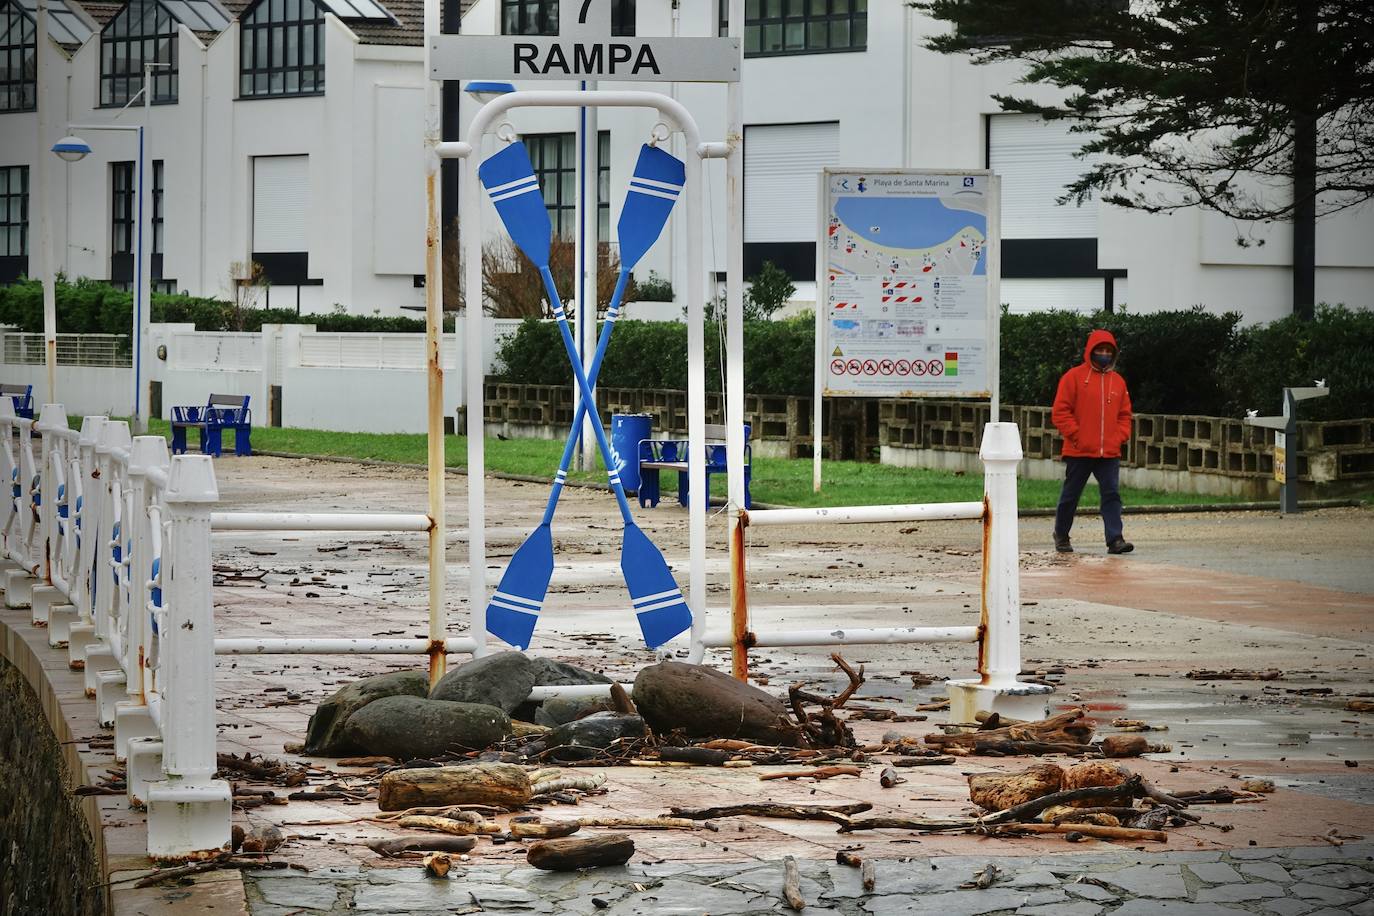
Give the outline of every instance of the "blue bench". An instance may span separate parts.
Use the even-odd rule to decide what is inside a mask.
[[[15,415],[22,418],[33,419],[34,415],[32,392],[32,385],[0,384],[0,396],[8,396],[12,399]]]
[[[226,429],[234,430],[235,437],[234,454],[241,456],[251,455],[251,412],[249,408],[250,396],[211,394],[205,407],[195,406],[172,407],[172,454],[186,453],[186,431],[190,428],[200,429],[200,453],[220,457],[222,453],[222,432]]]
[[[684,507],[690,504],[688,462],[691,446],[688,439],[645,439],[639,443],[639,463],[640,483],[638,494],[640,506],[656,507],[660,500],[660,470],[676,471],[678,475],[678,500]],[[706,487],[709,506],[710,479],[712,474],[726,474],[726,427],[720,424],[707,424],[704,447],[706,463]],[[745,509],[751,508],[751,447],[749,443],[750,427],[747,423],[744,428],[745,441],[744,460],[744,479]]]

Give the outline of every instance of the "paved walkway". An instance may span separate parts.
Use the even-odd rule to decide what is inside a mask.
[[[1066,668],[1057,702],[1166,724],[1174,752],[1129,763],[1165,789],[1216,788],[1253,775],[1273,778],[1279,789],[1260,803],[1199,809],[1208,823],[1171,831],[1168,851],[1043,837],[1012,840],[883,831],[840,835],[831,824],[731,818],[712,831],[637,833],[638,853],[627,868],[572,876],[540,875],[525,867],[519,845],[482,843],[450,881],[426,881],[415,863],[380,860],[362,844],[389,832],[380,825],[351,821],[376,811],[372,802],[296,802],[235,813],[242,826],[279,822],[291,837],[280,856],[292,869],[206,876],[191,887],[117,893],[118,912],[188,912],[214,903],[216,913],[467,912],[730,914],[778,912],[782,855],[801,860],[809,913],[965,913],[1370,913],[1374,817],[1370,719],[1343,710],[1346,696],[1372,693],[1374,514],[1344,509],[1280,528],[1256,517],[1204,520],[1131,518],[1138,554],[1108,558],[1086,550],[1065,559],[1046,549],[1042,519],[1021,524],[1026,665]],[[818,622],[955,624],[977,618],[977,526],[933,523],[834,530],[774,529],[751,536],[750,584],[756,625],[816,626]],[[220,636],[424,635],[424,538],[231,533],[216,536],[216,629]],[[760,783],[753,769],[607,769],[608,792],[548,814],[662,815],[674,804],[708,805],[749,799],[811,802],[870,801],[878,813],[941,815],[967,811],[967,773],[1019,769],[1029,761],[982,758],[903,772],[910,782],[889,790],[878,786],[878,759],[858,778]],[[608,495],[574,489],[565,494],[555,529],[559,565],[535,651],[627,678],[654,657],[635,642],[634,618],[624,611],[618,569],[619,527]],[[372,786],[371,775],[288,752],[320,698],[361,675],[415,666],[419,660],[392,657],[222,656],[216,670],[220,751],[259,754],[313,767],[309,785]],[[421,506],[425,483],[420,473],[276,459],[217,461],[225,508],[395,510]],[[877,647],[847,649],[845,657],[868,665],[870,703],[902,711],[941,692],[943,676],[966,676],[973,660],[967,646]],[[490,585],[541,511],[545,487],[487,481]],[[751,659],[759,682],[835,685],[827,650],[766,650]],[[100,799],[111,870],[122,877],[144,867],[142,817],[110,798]],[[449,604],[459,633],[466,618],[464,481],[450,480]],[[686,514],[662,509],[643,514],[642,524],[675,564],[685,560]],[[1179,676],[1194,667],[1281,667],[1281,681],[1197,682]],[[874,893],[863,893],[852,870],[833,864],[836,850],[853,845],[879,863]],[[713,519],[708,574],[712,607],[725,603],[726,565],[720,519]],[[94,727],[72,726],[95,781],[111,762]],[[877,742],[887,730],[922,736],[942,720],[937,713],[924,723],[859,723],[860,742]],[[985,891],[956,889],[990,860],[1010,876]],[[1314,549],[1303,576],[1290,576],[1293,531]],[[936,683],[916,689],[902,671],[936,674]],[[22,633],[23,615],[5,622]]]

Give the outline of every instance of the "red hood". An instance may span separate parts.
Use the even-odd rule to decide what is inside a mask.
[[[1095,329],[1089,334],[1084,353],[1084,362],[1092,368],[1091,354],[1094,348],[1104,343],[1109,345],[1113,348],[1114,354],[1113,359],[1105,371],[1114,368],[1119,351],[1119,347],[1113,334],[1107,330]]]

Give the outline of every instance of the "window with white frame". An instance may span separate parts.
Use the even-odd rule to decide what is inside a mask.
[[[511,35],[539,35],[554,36],[559,34],[559,0],[501,0],[502,34]],[[636,0],[611,0],[612,36],[635,36]]]
[[[324,8],[313,0],[260,0],[240,18],[240,98],[319,94],[325,90]]]
[[[36,47],[34,23],[15,2],[6,2],[0,8],[0,111],[32,111],[36,105],[36,92],[35,61]]]
[[[0,258],[23,258],[28,256],[28,166],[0,167]]]
[[[152,72],[152,103],[172,103],[177,100],[178,86],[177,51],[177,21],[159,0],[131,0],[128,4],[106,24],[101,34],[100,105],[121,107],[135,97],[143,86],[145,64],[156,64]]]
[[[745,0],[744,49],[745,57],[778,56],[835,52],[850,52],[867,50],[867,0]],[[728,27],[728,0],[719,0],[719,35],[726,35]]]
[[[528,135],[523,137],[549,213],[554,233],[565,238],[573,238],[576,230],[575,218],[576,206],[576,145],[574,132]],[[598,240],[609,241],[609,177],[610,131],[600,131],[598,135]]]

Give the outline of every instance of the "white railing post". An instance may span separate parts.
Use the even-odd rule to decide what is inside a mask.
[[[978,679],[949,682],[952,722],[973,722],[978,711],[996,712],[1020,719],[1041,719],[1048,713],[1046,697],[1052,688],[1017,681],[1020,672],[1019,553],[1017,490],[1017,466],[1023,456],[1018,429],[1014,423],[992,422],[985,426],[980,454],[985,466],[985,497],[982,616]]]
[[[124,660],[126,700],[115,703],[115,755],[117,760],[126,760],[130,738],[157,736],[157,728],[148,708],[148,692],[151,686],[148,668],[151,631],[148,607],[148,583],[152,573],[152,543],[148,507],[157,497],[150,485],[149,472],[154,470],[169,471],[170,459],[166,440],[160,436],[139,436],[133,438],[128,465],[131,511],[125,521],[129,531],[130,554],[128,558],[129,600],[124,612],[127,616]]]
[[[219,497],[210,456],[182,456],[173,459],[165,498],[169,527],[163,562],[170,562],[165,581],[166,624],[160,636],[160,688],[164,783],[151,786],[148,793],[148,852],[153,857],[182,857],[219,849],[230,840],[231,796],[227,782],[212,779],[216,770],[214,681],[215,670],[210,521],[211,506]]]
[[[58,584],[66,584],[60,552],[62,548],[58,525],[58,507],[62,498],[59,491],[63,474],[54,470],[59,466],[65,452],[65,436],[68,432],[67,419],[63,405],[49,403],[42,406],[35,426],[42,438],[38,472],[39,481],[39,562],[31,599],[31,621],[36,626],[48,626],[50,608],[65,603],[65,597]]]
[[[94,635],[94,567],[100,535],[100,494],[103,484],[99,476],[96,460],[96,449],[106,417],[92,415],[83,417],[78,443],[79,475],[71,482],[75,491],[73,498],[72,523],[79,547],[76,565],[72,579],[72,597],[78,615],[68,632],[69,666],[78,670],[85,667],[85,647]]]
[[[13,452],[13,443],[16,421],[12,400],[8,397],[0,397],[0,429],[3,437],[0,441],[0,489],[4,489],[0,496],[0,519],[3,523],[0,527],[0,537],[3,537],[3,555],[0,560],[10,561],[13,545],[11,527],[15,520],[16,511],[11,492],[12,480],[16,465]]]

